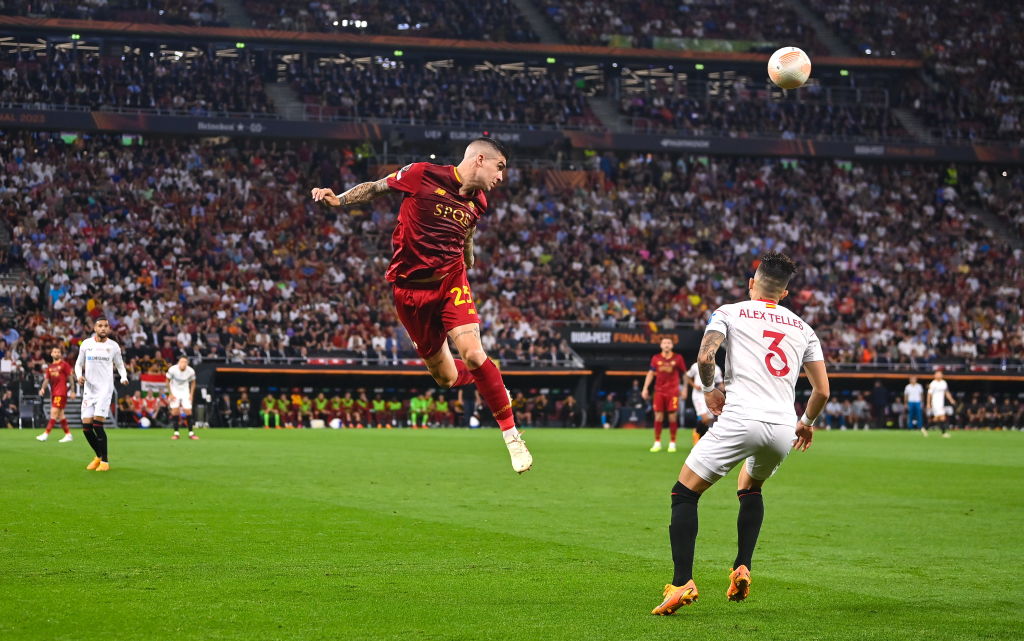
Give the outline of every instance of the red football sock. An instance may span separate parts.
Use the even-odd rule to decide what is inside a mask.
[[[660,442],[661,438],[662,428],[662,421],[655,418],[654,425],[654,441]]]
[[[670,442],[675,443],[676,441],[676,437],[678,429],[678,422],[674,421],[669,421],[670,438]]]
[[[70,431],[68,422],[66,418],[61,419],[61,425],[62,429],[65,434],[70,434]]]
[[[53,428],[55,424],[55,420],[54,419],[50,419],[47,424],[45,430],[45,434],[49,434]]]
[[[493,362],[488,359],[481,367],[469,371],[476,382],[477,388],[494,417],[503,432],[516,426],[509,397],[506,391],[501,374]]]
[[[475,379],[473,375],[464,361],[455,358],[454,362],[458,373],[456,381],[453,383],[452,388],[464,386],[473,383]]]

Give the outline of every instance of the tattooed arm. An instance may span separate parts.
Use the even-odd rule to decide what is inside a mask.
[[[700,378],[704,388],[713,387],[715,375],[715,354],[726,337],[723,333],[712,330],[705,333],[700,348],[698,358],[698,369]]]
[[[335,195],[331,188],[313,188],[311,194],[314,202],[324,202],[332,207],[357,205],[367,203],[393,190],[387,185],[387,178],[375,181],[362,183],[339,195]]]
[[[716,362],[715,357],[718,350],[725,338],[725,334],[714,330],[708,330],[704,336],[698,353],[698,368],[700,380],[704,389],[714,387]],[[725,399],[723,392],[716,388],[709,392],[705,392],[705,400],[708,407],[715,415],[721,414]]]
[[[476,227],[471,227],[468,232],[464,242],[464,261],[467,269],[472,268],[475,262],[473,237],[475,233]]]

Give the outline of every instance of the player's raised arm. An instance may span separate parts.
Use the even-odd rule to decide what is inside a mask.
[[[332,207],[357,205],[367,203],[392,191],[392,189],[388,184],[387,177],[376,181],[361,183],[338,196],[329,188],[312,188],[311,193],[312,199],[316,202],[323,202]]]

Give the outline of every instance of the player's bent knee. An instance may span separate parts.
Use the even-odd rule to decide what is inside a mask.
[[[462,354],[463,359],[466,363],[469,369],[476,369],[482,366],[486,362],[487,358],[486,353],[481,349],[472,349]]]

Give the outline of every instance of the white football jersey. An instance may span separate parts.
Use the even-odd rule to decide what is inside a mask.
[[[921,403],[923,399],[923,387],[918,383],[906,385],[904,393],[908,403]]]
[[[176,364],[167,371],[166,375],[172,395],[179,398],[188,398],[190,395],[190,384],[195,380],[196,376],[194,369],[190,366],[186,366],[185,370],[181,370]]]
[[[127,373],[123,361],[120,347],[115,341],[109,338],[101,342],[96,341],[94,337],[89,337],[81,343],[78,356],[74,367],[76,376],[84,376],[86,380],[83,392],[83,396],[103,395],[112,392],[114,388],[113,368],[117,368],[121,378],[127,378]]]
[[[726,400],[722,415],[730,414],[743,418],[781,424],[795,424],[797,419],[795,409],[795,386],[804,363],[824,360],[819,340],[812,328],[793,312],[773,302],[761,300],[750,300],[719,307],[712,315],[704,332],[717,331],[726,335],[723,344],[726,350],[725,371]]]
[[[700,378],[698,364],[695,360],[687,371],[686,376],[690,378],[694,383],[691,390],[691,398],[695,398],[699,396],[703,398],[702,382]],[[722,369],[716,364],[715,366],[714,385],[717,386],[723,382],[723,376]]]
[[[945,401],[945,395],[948,389],[948,383],[944,380],[937,380],[933,379],[929,384],[928,389],[928,393],[930,397],[931,408],[940,408],[944,407]]]

